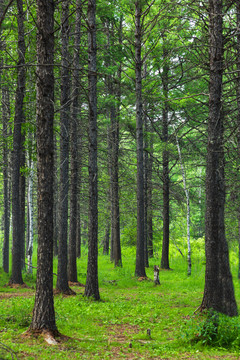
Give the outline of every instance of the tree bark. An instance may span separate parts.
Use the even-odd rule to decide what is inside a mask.
[[[237,35],[237,95],[237,121],[238,131],[237,135],[238,151],[238,160],[239,162],[240,154],[240,3],[236,1],[236,15]],[[238,211],[238,233],[239,249],[238,254],[239,252],[239,260],[238,277],[240,280],[240,206],[239,204]]]
[[[77,124],[79,120],[78,121],[79,101],[79,71],[80,49],[80,43],[81,35],[80,37],[81,23],[81,0],[79,0],[76,5],[75,34],[74,47],[75,49],[73,61],[74,71],[73,70],[72,91],[73,96],[70,129],[70,152],[71,156],[70,169],[71,173],[70,192],[70,220],[69,243],[68,273],[68,280],[73,282],[77,282],[77,232],[78,200],[78,134],[77,132],[78,128]]]
[[[3,174],[4,190],[3,188],[4,196],[4,231],[3,254],[3,268],[4,272],[9,273],[9,243],[10,221],[10,214],[9,183],[9,168],[10,170],[9,161],[9,157],[8,140],[7,142],[8,136],[8,124],[10,117],[10,111],[9,92],[7,88],[3,86],[2,91],[2,104],[3,110],[2,108],[3,115],[2,113],[3,121]]]
[[[89,162],[88,166],[89,170],[89,216],[88,239],[88,256],[87,275],[85,291],[85,296],[92,297],[96,300],[100,299],[98,280],[98,178],[97,155],[97,91],[97,72],[96,62],[97,58],[96,33],[96,0],[88,0],[88,79],[89,113],[89,127],[88,131],[89,141]]]
[[[69,60],[69,0],[62,0],[62,24],[61,28],[62,48],[62,57],[61,64],[62,62],[61,85],[61,101],[60,124],[60,220],[58,256],[58,273],[56,289],[61,292],[67,294],[71,292],[68,285],[68,243],[68,204],[69,182],[69,128],[70,106],[70,83]]]
[[[142,35],[141,16],[142,14],[140,1],[136,1],[135,4],[135,65],[136,87],[136,128],[137,150],[137,238],[136,259],[135,276],[142,277],[146,277],[145,268],[144,245],[144,186],[143,163],[143,125],[142,102],[142,68],[141,47]]]
[[[163,130],[162,134],[164,150],[163,151],[163,236],[162,249],[161,268],[166,269],[170,269],[169,262],[169,226],[170,222],[169,217],[169,161],[168,138],[168,111],[169,113],[168,104],[168,81],[169,74],[168,55],[167,50],[165,44],[165,35],[163,35],[163,61],[164,61],[162,78],[163,92],[164,104],[163,102],[162,124]]]
[[[17,80],[17,85],[15,103],[15,113],[14,122],[13,143],[12,170],[12,224],[13,228],[12,233],[13,238],[12,247],[12,273],[10,283],[17,284],[23,284],[22,273],[22,257],[23,253],[22,240],[22,231],[23,227],[21,226],[22,218],[20,195],[20,173],[22,144],[21,127],[24,118],[23,105],[25,90],[25,53],[26,49],[24,37],[24,16],[22,0],[17,0],[18,14],[18,57]]]
[[[53,176],[54,154],[53,131],[54,109],[54,75],[53,71],[54,51],[54,0],[37,0],[37,30],[38,28],[37,40],[37,131],[38,191],[38,259],[37,274],[36,291],[32,322],[29,328],[34,331],[42,330],[57,331],[55,317],[53,295]]]
[[[212,309],[230,316],[237,316],[237,310],[231,272],[230,273],[228,246],[225,236],[224,216],[225,194],[224,167],[224,158],[223,137],[224,133],[223,120],[222,97],[223,56],[224,54],[222,21],[223,23],[222,0],[209,0],[209,50],[210,72],[209,95],[208,143],[207,152],[206,187],[205,241],[206,263],[205,282],[204,293],[201,308]]]
[[[148,207],[147,216],[147,221],[148,241],[148,252],[149,258],[153,258],[153,216],[152,195],[152,187],[153,189],[152,181],[152,177],[153,157],[152,159],[153,151],[153,143],[152,134],[150,134],[149,144],[150,150],[150,155],[148,161],[148,174],[147,195],[147,203],[148,201],[147,209]]]

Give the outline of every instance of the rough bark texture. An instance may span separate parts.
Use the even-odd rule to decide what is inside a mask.
[[[236,10],[237,16],[236,14],[237,32],[237,82],[237,106],[238,110],[237,115],[237,120],[238,132],[237,136],[238,146],[238,159],[240,159],[240,2],[238,2],[240,1],[236,2]],[[238,213],[238,227],[239,247],[239,260],[238,277],[240,280],[240,206],[239,204]]]
[[[141,47],[142,34],[141,21],[141,6],[140,1],[136,1],[135,4],[135,65],[136,87],[136,128],[137,150],[137,237],[136,260],[135,275],[139,277],[146,277],[145,268],[144,245],[144,186],[143,163],[143,125],[142,102],[142,70]]]
[[[7,138],[8,138],[8,124],[10,117],[10,111],[9,92],[7,88],[3,86],[2,93],[2,102],[3,134],[3,174],[4,190],[3,188],[4,196],[4,231],[3,254],[3,268],[4,272],[9,273],[9,234],[10,222],[9,189],[9,169],[10,167],[8,163],[9,161],[9,154]]]
[[[67,271],[68,261],[68,204],[69,182],[69,128],[70,106],[70,84],[69,61],[69,51],[68,47],[69,43],[69,23],[68,19],[69,15],[69,0],[64,0],[62,3],[62,24],[61,28],[62,32],[61,34],[62,40],[62,61],[61,84],[61,101],[60,124],[60,209],[59,236],[58,259],[58,274],[56,287],[58,291],[65,293],[71,292],[68,285],[68,275]]]
[[[87,275],[85,291],[85,296],[92,297],[96,300],[100,299],[98,283],[98,179],[97,156],[97,91],[96,55],[97,51],[96,42],[96,0],[88,0],[88,83],[89,105],[89,162],[88,166],[89,170],[89,214],[88,237],[88,258]]]
[[[81,23],[81,0],[76,3],[75,36],[74,48],[75,49],[73,61],[74,71],[73,70],[72,91],[73,99],[72,103],[72,107],[70,129],[70,152],[71,156],[70,167],[71,174],[70,193],[70,219],[69,242],[68,275],[68,280],[73,282],[77,282],[77,236],[78,194],[78,136],[77,129],[79,105],[79,69],[80,47],[80,43],[81,35],[80,37]]]
[[[37,155],[38,167],[37,171],[38,177],[38,264],[35,302],[30,330],[46,330],[55,331],[56,329],[53,295],[53,167],[54,163],[53,154],[54,149],[53,138],[54,98],[54,82],[53,65],[54,43],[54,0],[37,0],[37,23],[38,27],[37,44],[37,59],[38,63],[37,72]]]
[[[21,148],[22,137],[21,134],[21,125],[23,122],[24,115],[23,108],[23,103],[25,92],[25,52],[26,50],[24,38],[24,16],[22,0],[17,0],[18,14],[18,58],[17,79],[17,85],[15,103],[15,113],[14,122],[13,143],[12,168],[12,235],[13,239],[12,248],[12,273],[10,283],[19,284],[23,284],[22,273],[21,274],[23,249],[22,244],[22,227],[21,225],[22,219],[20,195],[20,182]]]
[[[165,44],[163,47],[163,61],[164,61],[162,78],[163,92],[164,102],[163,106],[162,119],[162,128],[163,148],[164,146],[163,153],[163,213],[163,238],[162,247],[161,268],[166,269],[170,269],[169,262],[169,162],[168,139],[168,100],[167,102],[168,94],[168,72],[169,74],[168,56]]]
[[[153,142],[152,135],[150,135],[150,140],[149,138],[150,146],[150,154],[148,162],[148,175],[147,196],[147,203],[148,201],[147,209],[148,207],[147,216],[147,222],[148,242],[148,254],[151,259],[153,256],[153,216],[152,195],[152,187],[153,189],[152,180],[152,174],[153,160],[152,156],[153,152]]]
[[[235,299],[232,278],[230,270],[228,248],[225,236],[224,217],[225,192],[224,175],[224,160],[223,137],[224,130],[223,125],[222,96],[223,55],[222,12],[222,0],[209,0],[209,49],[210,71],[209,96],[208,142],[207,153],[206,186],[206,213],[205,222],[206,226],[205,237],[206,265],[204,294],[201,306],[201,308],[213,309],[231,316],[237,315],[237,307]]]
[[[119,158],[119,118],[120,114],[121,84],[121,67],[119,67],[118,72],[118,79],[119,85],[117,89],[113,82],[113,78],[110,79],[111,83],[109,90],[112,98],[117,97],[118,104],[115,102],[112,103],[110,108],[111,130],[111,140],[112,144],[111,149],[111,185],[112,207],[112,226],[111,230],[113,247],[113,254],[114,262],[115,266],[122,266],[121,246],[120,237],[120,222],[119,199],[119,166],[118,162]],[[122,20],[120,20],[119,43],[122,44]],[[114,34],[111,35],[114,37]]]

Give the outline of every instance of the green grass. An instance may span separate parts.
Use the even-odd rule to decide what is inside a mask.
[[[115,268],[106,256],[99,255],[99,281],[101,301],[97,302],[83,297],[84,288],[74,287],[78,295],[69,297],[59,295],[55,296],[55,306],[57,326],[59,331],[71,338],[55,346],[50,346],[41,338],[26,338],[21,335],[28,329],[31,319],[34,302],[34,289],[13,289],[3,286],[8,280],[8,276],[0,270],[0,359],[62,359],[197,359],[238,359],[240,346],[238,318],[230,321],[222,318],[220,340],[214,343],[210,341],[194,341],[204,319],[202,315],[192,315],[201,303],[204,286],[204,256],[198,250],[193,258],[192,276],[187,277],[187,263],[175,249],[171,248],[170,262],[172,271],[160,271],[160,286],[155,286],[153,282],[153,264],[159,264],[159,259],[150,259],[150,266],[147,270],[148,281],[138,281],[134,276],[134,265],[135,253],[134,249],[123,249],[123,268]],[[87,255],[85,250],[82,257],[78,263],[79,281],[85,284],[86,278]],[[35,287],[35,272],[32,277],[24,273],[24,281],[31,287]],[[231,258],[233,277],[237,272],[237,258],[233,253]],[[235,280],[235,291],[237,300],[239,305],[239,282]],[[230,338],[233,333],[234,341],[222,341]],[[6,346],[17,354],[10,353]],[[146,334],[149,328],[152,335]],[[54,265],[56,273],[56,259]]]

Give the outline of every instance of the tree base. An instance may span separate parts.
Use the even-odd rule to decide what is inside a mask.
[[[61,334],[58,330],[46,330],[48,329],[37,330],[29,329],[21,336],[26,337],[32,337],[37,338],[41,336],[44,339],[47,344],[52,345],[58,345],[64,341],[66,341],[70,338],[66,336]]]

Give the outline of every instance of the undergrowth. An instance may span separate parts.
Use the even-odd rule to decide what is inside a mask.
[[[133,359],[206,359],[221,358],[238,359],[240,344],[240,328],[238,324],[239,318],[230,318],[221,315],[197,314],[193,315],[202,300],[204,285],[204,256],[198,251],[192,259],[192,275],[187,277],[187,264],[185,260],[173,246],[170,257],[171,271],[160,270],[160,286],[155,286],[153,280],[153,265],[159,265],[160,260],[156,257],[150,260],[150,267],[146,269],[148,280],[140,281],[134,277],[134,259],[135,253],[133,248],[123,248],[123,267],[115,268],[107,256],[99,255],[99,280],[101,301],[96,302],[83,296],[84,292],[84,287],[73,287],[78,295],[72,296],[55,295],[55,310],[58,329],[61,333],[69,337],[68,341],[61,343],[57,346],[49,346],[40,338],[26,338],[22,336],[29,327],[31,321],[34,302],[34,291],[36,274],[35,269],[32,276],[23,273],[24,280],[30,287],[25,289],[4,287],[10,278],[0,270],[0,359],[10,359],[14,358],[25,359],[98,359],[102,360]],[[84,284],[86,280],[87,252],[83,251],[82,257],[78,262],[78,281]],[[239,300],[239,287],[236,279],[235,283],[236,297]],[[233,274],[238,268],[233,256],[232,266]],[[56,258],[53,265],[56,273]],[[54,277],[54,287],[56,283],[56,277]],[[11,349],[11,354],[7,349]]]

